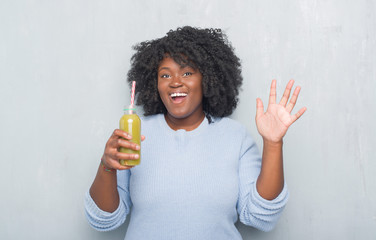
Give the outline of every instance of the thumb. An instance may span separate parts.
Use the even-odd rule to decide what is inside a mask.
[[[264,112],[264,108],[262,100],[259,98],[257,98],[256,101],[256,118],[260,117]]]

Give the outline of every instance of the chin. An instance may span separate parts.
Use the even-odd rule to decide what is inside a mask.
[[[189,115],[190,117],[190,114],[184,113],[176,113],[168,112],[167,114],[174,118],[179,119],[183,119],[188,117]]]

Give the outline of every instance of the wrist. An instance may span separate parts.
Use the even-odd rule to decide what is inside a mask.
[[[102,156],[100,165],[103,170],[107,172],[117,172],[115,171],[116,169],[111,168],[107,166],[104,162],[103,158]]]
[[[268,140],[264,138],[263,139],[263,145],[268,147],[277,148],[281,148],[283,145],[283,139],[282,139],[278,141],[274,141]]]

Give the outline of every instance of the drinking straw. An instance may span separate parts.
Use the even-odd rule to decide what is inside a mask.
[[[132,81],[132,85],[131,98],[131,103],[130,107],[133,108],[134,104],[135,91],[136,81]]]

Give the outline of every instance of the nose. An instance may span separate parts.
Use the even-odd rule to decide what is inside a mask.
[[[175,88],[181,87],[182,85],[181,77],[179,76],[175,76],[173,77],[172,77],[169,85],[170,87]]]

